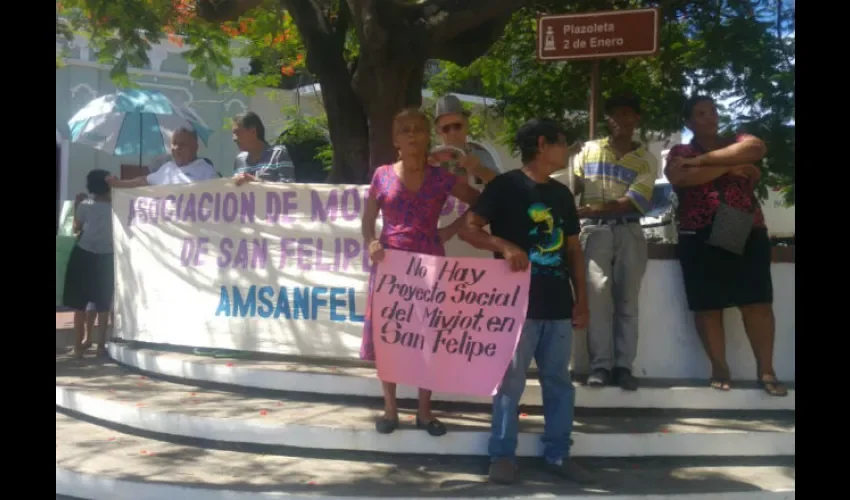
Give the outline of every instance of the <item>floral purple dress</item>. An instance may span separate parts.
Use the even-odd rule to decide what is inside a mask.
[[[391,164],[379,167],[375,172],[369,190],[369,196],[377,201],[382,216],[383,228],[379,239],[384,248],[408,251],[431,255],[444,256],[446,251],[439,238],[438,226],[441,210],[459,178],[445,169],[427,165],[423,182],[419,190],[415,193],[406,188]],[[369,284],[369,289],[360,354],[361,359],[375,361],[375,356],[371,318],[371,295],[377,266],[373,266]]]

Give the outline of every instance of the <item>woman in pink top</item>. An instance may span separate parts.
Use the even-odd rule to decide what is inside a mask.
[[[425,114],[417,109],[405,109],[393,119],[393,142],[399,153],[399,162],[379,167],[374,173],[362,222],[362,232],[372,260],[376,264],[383,259],[385,248],[442,256],[446,254],[443,244],[455,235],[463,218],[440,230],[437,225],[444,205],[450,195],[470,205],[477,201],[478,192],[448,170],[427,164],[430,139],[430,122]],[[384,415],[375,423],[378,433],[387,434],[393,432],[399,425],[395,383],[382,382],[385,404]],[[418,414],[416,420],[417,427],[425,429],[431,436],[440,436],[446,433],[446,427],[432,415],[430,401],[432,391],[420,389]],[[361,360],[375,360],[371,314],[371,292],[375,272],[373,267],[361,348]],[[379,211],[382,215],[383,227],[380,238],[376,237],[375,226]]]

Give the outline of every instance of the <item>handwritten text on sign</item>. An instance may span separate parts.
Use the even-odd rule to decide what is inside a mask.
[[[486,396],[494,394],[514,353],[527,309],[529,272],[511,273],[505,261],[493,259],[438,257],[388,250],[385,259],[378,267],[372,300],[372,324],[377,360],[378,375],[381,380],[409,385],[441,392]]]

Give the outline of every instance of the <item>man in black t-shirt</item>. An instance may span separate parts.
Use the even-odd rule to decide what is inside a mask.
[[[515,459],[518,430],[518,405],[525,386],[527,371],[533,357],[539,367],[543,392],[545,427],[543,439],[545,468],[563,477],[578,482],[588,482],[592,479],[586,471],[569,459],[575,393],[568,368],[571,356],[572,328],[586,328],[588,316],[585,281],[584,257],[578,237],[580,229],[573,195],[566,186],[550,178],[552,173],[565,167],[568,156],[576,148],[567,148],[566,133],[552,120],[532,119],[519,129],[515,139],[522,156],[522,169],[501,174],[486,185],[475,207],[467,213],[460,237],[476,248],[494,251],[496,258],[506,259],[512,270],[521,271],[532,265],[527,316],[513,360],[507,369],[498,392],[493,401],[492,429],[489,443],[490,481],[503,484],[514,483],[516,470]],[[489,224],[492,235],[483,229]]]

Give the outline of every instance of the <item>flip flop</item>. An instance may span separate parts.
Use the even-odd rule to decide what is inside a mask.
[[[442,436],[446,434],[447,430],[444,424],[435,418],[425,424],[417,414],[416,421],[416,427],[422,429],[426,430],[428,434],[434,437]]]
[[[783,397],[787,396],[788,392],[787,388],[773,375],[767,375],[760,378],[758,381],[759,386],[769,395],[777,397]]]
[[[725,378],[716,377],[712,377],[709,381],[710,383],[710,387],[714,389],[726,392],[730,390],[731,388],[729,379]]]
[[[399,427],[399,422],[398,418],[394,419],[389,418],[385,416],[381,416],[376,422],[376,431],[381,434],[389,434],[393,432]]]

